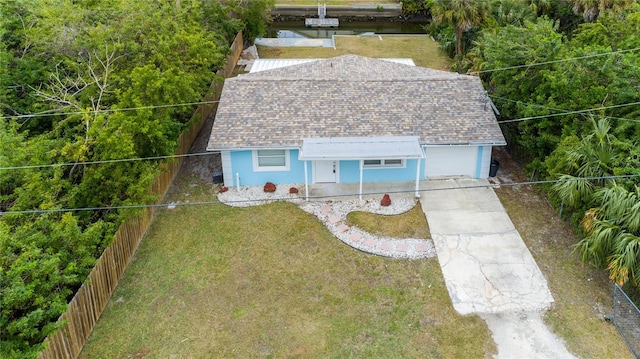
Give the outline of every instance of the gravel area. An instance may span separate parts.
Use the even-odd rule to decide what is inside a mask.
[[[319,201],[312,201],[308,202],[304,200],[304,185],[298,184],[282,184],[277,186],[276,191],[271,193],[264,192],[262,186],[248,186],[237,189],[231,188],[226,192],[218,194],[218,199],[229,206],[240,207],[259,205],[281,200],[289,201],[298,205],[301,209],[318,217],[337,238],[346,244],[361,251],[390,258],[415,259],[427,258],[435,256],[435,249],[430,239],[415,238],[403,239],[377,236],[354,226],[349,226],[346,222],[347,214],[354,211],[364,211],[378,214],[391,215],[407,212],[417,204],[417,200],[413,198],[406,198],[392,199],[391,205],[386,207],[380,205],[379,200]],[[289,189],[294,187],[299,190],[299,194],[289,194]]]

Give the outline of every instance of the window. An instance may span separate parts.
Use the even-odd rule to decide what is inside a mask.
[[[404,161],[401,159],[386,159],[384,160],[380,159],[377,159],[373,160],[364,160],[364,167],[367,168],[377,168],[398,167],[404,167]]]
[[[271,149],[269,150],[257,150],[253,151],[253,163],[254,171],[289,171],[289,150]]]

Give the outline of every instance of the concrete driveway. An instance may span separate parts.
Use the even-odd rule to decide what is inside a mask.
[[[536,357],[561,358],[572,357],[563,344],[543,323],[541,314],[553,301],[546,280],[493,190],[487,180],[465,179],[442,179],[422,182],[421,205],[426,216],[447,287],[455,310],[461,314],[478,314],[486,321],[497,345],[499,358],[523,358]]]

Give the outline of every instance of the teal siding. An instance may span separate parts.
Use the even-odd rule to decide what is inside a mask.
[[[402,168],[380,168],[370,169],[365,168],[363,172],[363,182],[380,182],[403,181],[415,181],[416,175],[416,159],[411,159],[406,161],[406,167]],[[359,183],[360,179],[359,161],[355,160],[350,161],[340,161],[340,183]],[[420,162],[421,167],[420,176],[424,173],[423,164],[424,160]]]
[[[230,162],[233,173],[224,172],[225,185],[230,186],[236,186],[236,174],[240,175],[240,186],[246,186],[261,185],[267,182],[272,182],[276,184],[301,183],[305,183],[304,172],[304,161],[298,160],[299,151],[293,148],[290,152],[290,171],[259,172],[253,171],[253,159],[251,150],[236,151],[230,151]],[[364,169],[363,176],[363,182],[415,181],[416,177],[416,159],[406,160],[406,166],[403,168],[386,168]],[[360,179],[359,165],[359,161],[355,160],[348,161],[340,161],[340,183],[358,183]],[[312,162],[308,162],[308,181],[312,184]],[[424,160],[420,159],[420,179],[423,179],[424,171]]]
[[[236,180],[236,174],[240,175],[240,185],[244,186],[261,185],[267,182],[271,182],[276,184],[297,183],[304,183],[304,163],[298,160],[298,149],[290,150],[290,171],[257,172],[253,171],[252,150],[236,151],[231,151],[231,161],[234,174],[230,174],[224,173],[225,179],[230,175],[232,176],[233,186],[237,185]],[[309,178],[311,178],[311,167],[310,163],[308,167],[309,173]]]

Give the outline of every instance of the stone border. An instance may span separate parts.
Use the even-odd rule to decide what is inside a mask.
[[[392,199],[392,205],[387,207],[380,206],[379,200],[321,201],[306,202],[300,194],[289,194],[289,188],[294,187],[302,193],[303,185],[295,184],[281,184],[276,187],[276,192],[270,193],[265,193],[261,186],[253,186],[241,187],[239,191],[235,188],[231,188],[226,192],[218,194],[218,200],[227,205],[237,207],[245,207],[270,203],[277,201],[288,201],[296,204],[303,210],[318,217],[334,236],[344,243],[358,250],[375,255],[400,259],[420,259],[434,257],[436,253],[433,243],[430,239],[413,238],[403,239],[376,236],[357,227],[346,225],[347,214],[354,211],[362,211],[386,215],[395,215],[405,213],[418,204],[415,198],[406,198]]]

